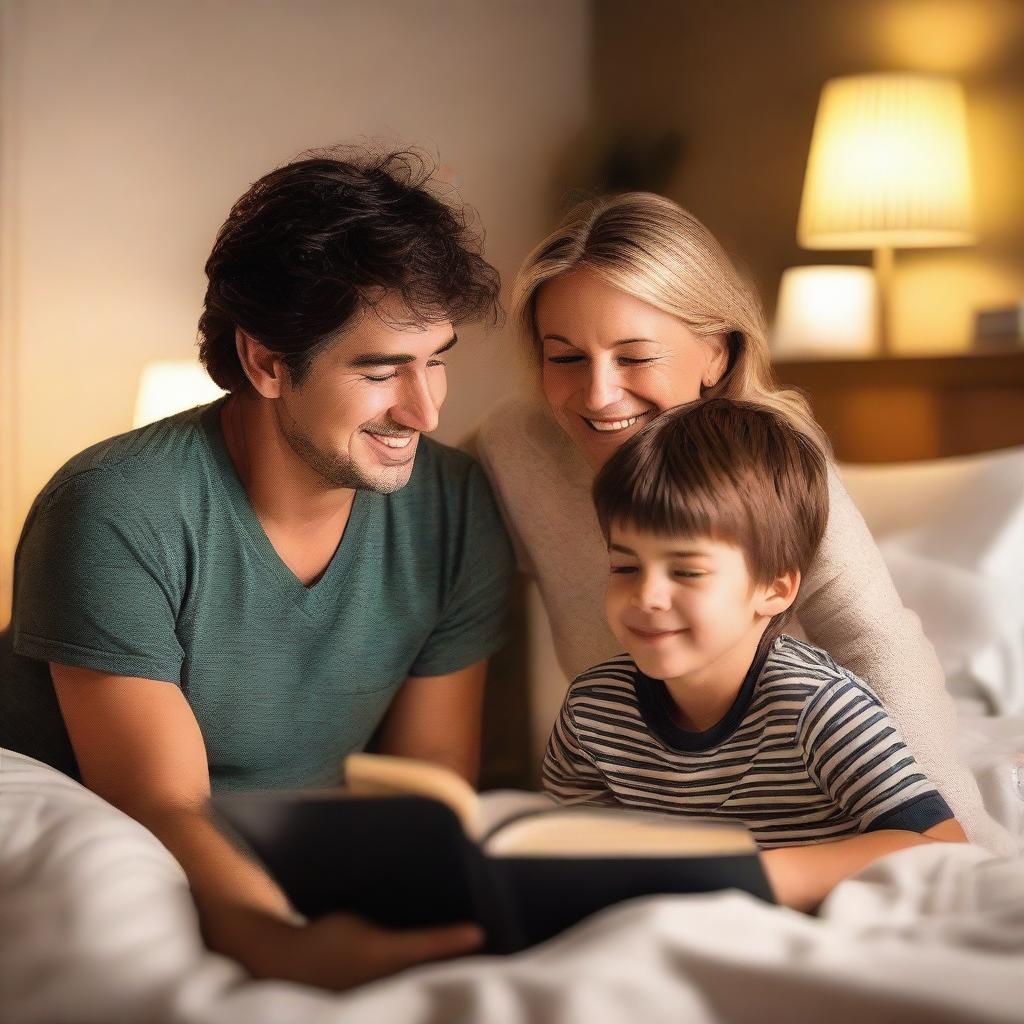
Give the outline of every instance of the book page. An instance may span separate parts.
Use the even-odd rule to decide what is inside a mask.
[[[758,849],[748,830],[741,826],[694,821],[679,817],[621,810],[591,810],[567,808],[514,821],[494,834],[486,844],[489,853],[498,856],[648,857],[671,856],[706,856],[753,853]]]
[[[437,800],[449,806],[459,818],[467,835],[475,839],[481,834],[479,822],[479,806],[476,793],[468,782],[451,770],[425,761],[374,754],[359,753],[346,756],[344,763],[344,779],[346,789],[355,796],[422,796]]]
[[[513,790],[494,790],[479,795],[478,800],[479,813],[478,822],[480,831],[478,838],[485,839],[504,822],[519,818],[520,816],[551,812],[558,809],[559,805],[547,794],[540,792]]]

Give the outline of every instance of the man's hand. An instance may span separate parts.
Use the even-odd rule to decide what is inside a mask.
[[[241,963],[256,977],[280,979],[340,991],[390,975],[417,964],[470,953],[478,949],[484,941],[484,932],[475,924],[458,924],[432,929],[394,931],[381,928],[361,918],[346,914],[333,914],[304,925],[291,925],[269,917],[249,913],[235,919],[240,934],[230,944]]]
[[[460,925],[428,930],[390,932],[353,916],[335,915],[297,926],[285,895],[261,867],[241,853],[215,826],[203,810],[210,791],[205,749],[197,722],[179,688],[153,680],[120,677],[54,664],[50,671],[84,779],[90,788],[150,829],[178,861],[188,877],[205,940],[212,949],[234,958],[254,974],[341,990],[421,962],[472,952],[484,939],[476,925]]]

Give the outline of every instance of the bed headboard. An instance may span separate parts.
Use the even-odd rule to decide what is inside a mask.
[[[773,367],[780,384],[801,389],[809,398],[816,417],[832,440],[837,461],[849,463],[886,463],[971,454],[1024,444],[1024,348],[1019,352],[916,358],[779,362]]]

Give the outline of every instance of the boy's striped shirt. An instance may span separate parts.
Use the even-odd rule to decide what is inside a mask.
[[[827,653],[785,635],[774,640],[756,658],[731,709],[718,724],[703,732],[686,731],[673,721],[673,702],[663,682],[646,677],[627,654],[614,658],[582,674],[571,685],[550,738],[543,768],[544,787],[558,799],[612,804],[745,824],[764,849],[834,839],[868,831],[893,828],[921,832],[953,816],[946,803],[922,772],[874,693],[863,681],[837,665]]]

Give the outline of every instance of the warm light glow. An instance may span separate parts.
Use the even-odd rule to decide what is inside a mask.
[[[974,0],[903,0],[903,2],[878,5],[870,11],[871,50],[876,51],[885,64],[923,71],[956,74],[999,65],[1004,58],[1010,57],[1017,40],[1020,10],[1012,4],[979,3]]]
[[[799,243],[806,248],[861,249],[964,245],[973,242],[973,206],[963,93],[956,81],[932,75],[877,74],[836,78],[825,85],[819,105],[807,169],[798,230]]]
[[[783,273],[772,341],[772,353],[777,359],[800,358],[845,358],[872,355],[877,349],[877,312],[874,276],[869,268],[841,266],[807,266],[788,269]]]
[[[132,426],[139,427],[179,412],[213,401],[224,393],[210,378],[202,366],[190,360],[177,361],[164,361],[148,364],[143,371],[138,389]]]

